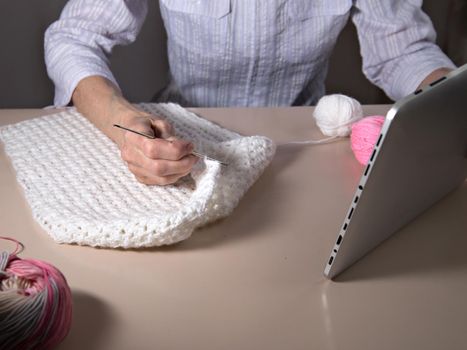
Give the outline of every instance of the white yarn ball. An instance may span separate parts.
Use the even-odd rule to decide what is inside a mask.
[[[361,105],[358,101],[353,98],[340,94],[334,94],[332,95],[323,96],[318,102],[313,114],[317,124],[323,134],[329,136],[337,136],[342,137],[350,135],[352,122],[353,123],[364,117]]]

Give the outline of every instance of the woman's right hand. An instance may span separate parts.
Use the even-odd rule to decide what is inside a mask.
[[[136,179],[142,183],[149,185],[166,185],[174,183],[182,177],[189,174],[194,164],[197,162],[198,158],[190,153],[193,151],[193,144],[187,141],[182,140],[174,136],[172,127],[169,123],[152,115],[147,114],[126,119],[126,125],[121,125],[127,128],[157,137],[153,140],[134,133],[119,129],[124,133],[119,144],[122,159],[126,162],[130,171],[135,175]]]
[[[184,141],[174,136],[172,127],[169,123],[148,113],[127,101],[121,94],[120,90],[112,82],[101,76],[90,76],[81,80],[73,92],[72,99],[77,109],[81,113],[105,134],[116,143],[121,152],[121,156],[127,164],[130,171],[134,174],[138,181],[148,185],[166,185],[174,183],[180,178],[188,174],[198,158],[191,154],[193,146],[190,142]],[[130,129],[156,136],[156,139],[152,139],[113,127],[115,123]]]

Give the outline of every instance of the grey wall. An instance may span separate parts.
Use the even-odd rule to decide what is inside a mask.
[[[50,102],[53,94],[53,86],[48,79],[45,70],[43,58],[43,34],[48,25],[58,16],[65,1],[51,0],[34,2],[25,0],[13,1],[2,0],[0,9],[0,108],[11,107],[23,107],[42,106]]]
[[[43,41],[44,33],[48,26],[59,17],[66,0],[0,0],[0,108],[41,107],[53,104],[53,84],[49,79],[46,72],[43,54]],[[125,94],[132,101],[149,101],[156,91],[166,85],[168,66],[166,55],[166,37],[161,20],[157,1],[149,1],[149,13],[141,32],[136,41],[128,46],[115,48],[111,58],[111,67]]]
[[[43,33],[50,23],[57,19],[66,1],[62,0],[0,0],[0,108],[41,107],[52,104],[53,86],[46,74],[43,57]],[[167,64],[165,42],[165,33],[162,25],[157,1],[149,1],[150,5],[148,17],[136,42],[129,46],[116,48],[111,59],[111,66],[126,96],[133,102],[148,101],[167,81]],[[327,81],[328,92],[340,92],[352,95],[364,103],[381,103],[389,101],[381,91],[370,84],[361,73],[361,61],[355,29],[350,22],[340,37],[332,58]],[[447,54],[459,65],[467,62],[467,0],[431,0],[424,3],[424,8],[431,17],[438,32],[438,43]]]

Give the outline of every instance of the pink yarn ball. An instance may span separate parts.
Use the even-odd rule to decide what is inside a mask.
[[[33,259],[22,259],[17,256],[21,244],[13,238],[0,237],[17,243],[17,248],[14,253],[0,252],[0,349],[51,349],[58,345],[66,336],[70,330],[72,318],[72,297],[70,289],[63,274],[55,267],[44,261]]]
[[[357,160],[362,164],[367,164],[374,148],[385,120],[385,117],[381,116],[368,116],[354,123],[351,128],[351,147]]]

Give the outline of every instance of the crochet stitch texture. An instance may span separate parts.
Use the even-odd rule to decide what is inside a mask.
[[[197,227],[229,215],[250,186],[254,183],[273,158],[276,146],[270,139],[260,136],[245,137],[214,124],[175,104],[140,104],[141,108],[167,120],[174,126],[177,136],[192,141],[198,151],[229,163],[228,167],[222,167],[218,162],[200,159],[190,175],[175,185],[165,186],[147,186],[138,182],[121,159],[117,146],[72,107],[60,113],[26,121],[0,128],[0,137],[11,160],[34,217],[56,242],[105,247],[136,248],[171,244],[188,238]]]

